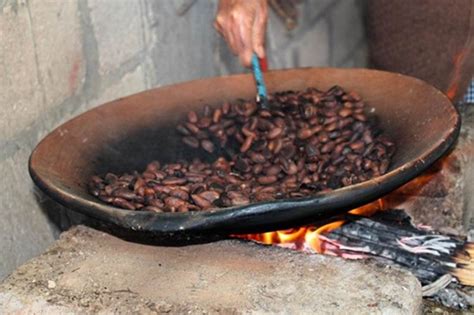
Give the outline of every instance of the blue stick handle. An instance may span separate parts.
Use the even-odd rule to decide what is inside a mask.
[[[262,107],[267,108],[267,93],[265,84],[263,79],[263,75],[260,66],[259,60],[256,54],[253,54],[252,59],[252,65],[253,73],[255,78],[257,89],[257,101],[261,103]]]

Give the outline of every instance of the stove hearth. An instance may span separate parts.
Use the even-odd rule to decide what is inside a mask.
[[[83,226],[78,226],[63,234],[60,240],[45,253],[21,267],[0,285],[0,305],[6,312],[35,313],[97,313],[184,314],[240,314],[307,313],[309,309],[313,314],[344,313],[372,313],[415,314],[421,310],[421,290],[418,281],[408,272],[374,262],[358,262],[320,255],[311,255],[272,246],[263,246],[240,240],[224,240],[205,244],[182,247],[160,247],[127,242],[108,234]]]

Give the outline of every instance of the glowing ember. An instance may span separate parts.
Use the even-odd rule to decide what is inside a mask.
[[[291,229],[257,234],[233,235],[236,237],[254,241],[263,244],[272,245],[272,244],[290,248],[297,250],[307,250],[325,254],[343,256],[340,251],[341,245],[325,237],[323,235],[342,226],[346,222],[342,220],[335,220],[335,221],[319,226],[314,225]],[[383,199],[380,199],[374,202],[350,211],[351,214],[365,216],[370,216],[377,212],[384,209]],[[362,258],[359,254],[357,257],[344,257],[347,258]]]

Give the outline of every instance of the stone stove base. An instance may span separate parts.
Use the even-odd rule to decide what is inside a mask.
[[[63,233],[60,239],[45,253],[20,267],[0,285],[0,309],[7,313],[17,312],[43,314],[62,313],[198,313],[203,314],[278,313],[299,314],[358,313],[413,314],[420,311],[422,298],[420,285],[412,275],[406,272],[365,261],[347,261],[337,258],[302,253],[275,247],[268,247],[236,240],[225,240],[207,244],[182,247],[161,247],[131,243],[84,226],[80,226]]]
[[[20,267],[0,285],[0,311],[41,314],[64,313],[223,313],[227,314],[240,313],[417,313],[421,306],[421,290],[418,282],[411,274],[365,261],[346,261],[336,258],[294,252],[275,247],[266,247],[239,241],[224,241],[184,247],[158,247],[131,243],[80,225],[67,232],[45,253]],[[440,231],[474,235],[474,106],[461,107],[463,123],[458,143],[450,154],[430,170],[430,181],[409,183],[384,199],[387,207],[406,209],[417,223],[429,225]]]
[[[406,210],[414,220],[414,222],[430,226],[439,231],[463,235],[470,232],[474,237],[474,108],[474,104],[469,105],[460,105],[460,110],[462,117],[462,123],[460,135],[457,142],[452,151],[432,167],[422,176],[403,186],[384,198],[387,208],[398,208]]]

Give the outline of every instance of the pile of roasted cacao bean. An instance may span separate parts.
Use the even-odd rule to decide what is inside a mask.
[[[184,212],[243,205],[253,202],[309,196],[317,192],[333,189],[365,181],[386,172],[395,149],[395,144],[382,135],[374,116],[369,119],[364,110],[364,103],[355,92],[346,93],[341,87],[335,86],[325,92],[312,88],[298,92],[292,91],[277,93],[269,97],[269,109],[261,109],[255,101],[241,101],[226,103],[212,111],[206,106],[200,114],[193,111],[189,112],[186,119],[177,128],[184,145],[216,156],[214,163],[206,163],[196,159],[190,162],[182,161],[173,164],[161,165],[158,161],[151,162],[143,173],[134,172],[120,176],[108,172],[104,177],[94,176],[89,187],[92,194],[105,202],[124,209],[160,212]]]

